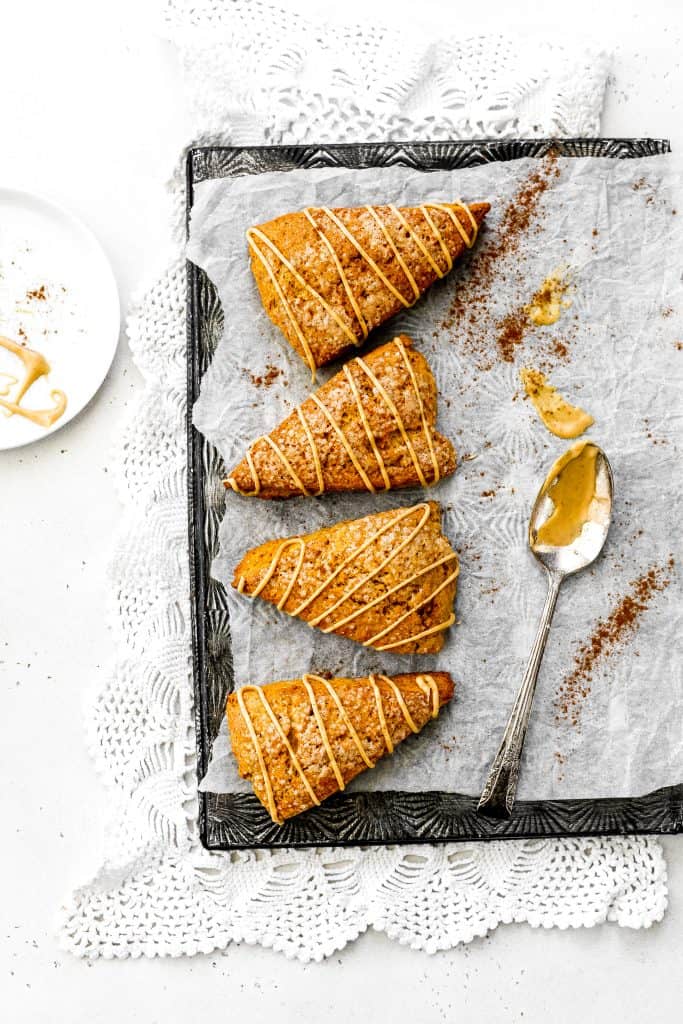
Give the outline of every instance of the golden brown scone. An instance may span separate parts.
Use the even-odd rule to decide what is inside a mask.
[[[271,683],[262,687],[246,686],[228,697],[226,711],[231,740],[240,775],[250,781],[258,798],[277,824],[325,800],[382,757],[413,732],[418,732],[453,697],[454,685],[449,673],[435,673],[326,679],[308,674],[301,679]]]
[[[312,208],[287,214],[247,230],[252,268],[266,313],[313,371],[364,341],[370,331],[404,308],[411,306],[437,278],[445,276],[463,252],[474,244],[479,227],[490,207],[488,203],[428,203],[415,207]]]
[[[289,615],[296,616],[327,633],[335,633],[381,651],[390,650],[399,653],[437,653],[443,646],[445,630],[455,621],[453,610],[459,568],[457,555],[441,531],[441,508],[437,502],[427,502],[414,506],[373,514],[359,519],[343,521],[310,534],[270,541],[247,552],[235,571],[232,585],[242,594],[261,597]]]
[[[311,396],[267,436],[254,441],[247,456],[232,471],[224,484],[239,493],[268,499],[346,491],[376,491],[435,483],[455,470],[456,458],[451,442],[434,430],[437,410],[437,389],[427,360],[412,348],[412,340],[402,335],[364,357],[353,360]]]

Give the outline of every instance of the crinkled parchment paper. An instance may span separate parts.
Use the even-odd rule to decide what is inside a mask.
[[[599,618],[605,618],[636,577],[677,557],[683,513],[680,455],[683,363],[683,175],[673,157],[635,160],[563,159],[517,252],[497,262],[483,308],[444,327],[456,289],[467,299],[479,257],[495,243],[502,210],[538,163],[526,159],[454,172],[420,173],[405,169],[295,171],[204,183],[197,188],[188,255],[216,282],[225,312],[225,335],[205,376],[194,416],[196,425],[220,451],[228,468],[241,458],[250,441],[273,426],[311,391],[309,371],[264,314],[249,267],[244,233],[248,226],[308,205],[412,204],[428,200],[487,199],[494,205],[476,249],[416,305],[377,333],[375,344],[405,331],[432,363],[440,393],[439,429],[453,439],[462,460],[454,476],[428,492],[445,508],[444,529],[461,555],[456,626],[439,656],[426,658],[381,654],[317,631],[263,603],[238,596],[229,586],[234,567],[246,549],[269,538],[308,531],[341,519],[423,500],[422,491],[269,502],[228,494],[214,574],[228,585],[236,685],[297,677],[306,671],[353,675],[447,668],[456,679],[456,698],[429,727],[355,782],[356,789],[441,790],[479,793],[525,666],[544,599],[546,578],[526,547],[529,510],[545,472],[567,444],[549,434],[521,392],[519,366],[545,366],[559,390],[596,417],[588,435],[604,447],[613,466],[616,496],[613,523],[602,558],[563,586],[540,676],[519,791],[521,798],[635,796],[683,778],[680,570],[665,570],[670,586],[654,596],[631,640],[594,667],[588,695],[577,698],[578,724],[558,709],[558,690]],[[511,364],[496,356],[497,323],[527,303],[546,276],[560,267],[571,279],[570,306],[555,326],[529,329]],[[223,727],[215,745],[212,768],[203,788],[221,792],[241,789]],[[255,383],[271,366],[282,372],[269,386]],[[555,342],[567,344],[567,358],[552,354]]]

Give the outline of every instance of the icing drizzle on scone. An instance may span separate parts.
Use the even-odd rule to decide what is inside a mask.
[[[284,824],[278,811],[262,745],[245,701],[245,694],[250,693],[256,694],[279,740],[282,744],[313,805],[318,807],[321,802],[316,794],[288,737],[272,707],[263,688],[250,684],[237,690],[236,695],[239,708],[255,752],[264,787],[267,807],[272,819],[278,824]],[[356,748],[366,767],[373,768],[376,762],[371,759],[342,702],[339,694],[330,681],[316,675],[304,674],[300,681],[307,695],[326,755],[340,791],[346,789],[343,773],[334,753],[332,742],[325,724],[315,692],[314,684],[318,684],[324,688],[334,704]],[[410,731],[416,734],[419,730],[412,717],[399,687],[391,678],[381,674],[376,677],[372,674],[368,678],[373,694],[378,720],[387,753],[392,753],[394,746],[387,724],[384,702],[388,694],[382,691],[381,682],[393,696]],[[431,704],[431,718],[438,716],[440,702],[438,684],[432,675],[419,675],[414,682]]]
[[[396,424],[421,486],[426,487],[440,482],[441,473],[434,445],[433,432],[428,420],[418,382],[408,353],[402,340],[399,336],[390,343],[396,347],[409,377],[419,410],[422,431],[429,451],[431,465],[427,479],[401,413],[378,377],[363,358],[357,357],[343,367],[342,371],[349,386],[377,468],[382,478],[385,490],[391,490],[392,483],[379,448],[378,440],[371,427],[358,383],[351,369],[355,367],[369,381],[371,394],[380,400]],[[294,485],[304,497],[312,495],[293,468],[281,446],[270,435],[262,435],[253,442],[247,451],[246,458],[253,484],[252,490],[241,490],[233,476],[228,476],[225,482],[234,491],[245,496],[259,496],[262,486],[254,456],[256,447],[265,445],[274,451]],[[371,493],[377,492],[368,472],[376,467],[363,466],[349,439],[319,396],[315,392],[310,397],[334,432],[366,489]],[[318,488],[315,494],[320,496],[325,490],[321,458],[311,426],[301,406],[297,406],[296,412],[306,435],[315,468]]]
[[[420,514],[418,522],[378,565],[341,594],[335,601],[307,621],[310,626],[319,628],[324,633],[336,632],[349,623],[356,620],[401,590],[443,565],[454,562],[454,567],[437,585],[422,596],[418,593],[418,601],[378,632],[362,641],[363,646],[372,646],[381,651],[396,649],[418,641],[449,628],[456,619],[453,612],[444,620],[424,630],[392,641],[387,639],[405,620],[428,604],[456,579],[459,573],[458,555],[452,551],[437,560],[420,567],[374,599],[360,604],[353,612],[324,624],[337,610],[380,573],[415,540],[430,519],[432,512],[428,502],[406,509],[398,510],[394,516],[357,547],[302,601],[295,608],[287,609],[286,604],[299,577],[305,556],[305,540],[301,537],[288,538],[279,544],[266,571],[249,595],[253,597],[259,596],[275,574],[282,556],[289,547],[299,545],[299,550],[294,569],[283,594],[275,607],[294,617],[299,617],[318,598],[323,594],[340,574],[381,537],[411,515]],[[237,583],[238,593],[245,593],[246,580],[242,575]]]
[[[378,226],[406,280],[409,294],[392,283],[357,237],[330,207],[310,207],[302,212],[317,234],[330,256],[360,332],[352,328],[327,301],[322,294],[307,281],[277,245],[258,227],[248,228],[246,235],[250,249],[267,274],[287,320],[290,324],[314,379],[317,366],[310,344],[290,302],[282,288],[268,254],[283,266],[306,293],[316,301],[335,322],[351,345],[358,346],[368,337],[369,329],[360,304],[326,227],[330,224],[347,240],[381,283],[404,308],[412,306],[420,296],[420,289],[397,244],[398,236],[407,234],[436,277],[441,279],[452,269],[453,260],[445,240],[430,211],[438,210],[450,220],[467,249],[475,244],[478,231],[477,221],[467,205],[458,201],[450,203],[427,203],[417,206],[443,258],[443,267],[397,206],[376,207],[368,205],[364,207]],[[470,221],[471,231],[465,230],[454,210],[462,210]]]

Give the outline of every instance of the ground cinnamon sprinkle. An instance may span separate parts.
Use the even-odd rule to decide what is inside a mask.
[[[670,582],[670,573],[674,566],[674,559],[671,555],[665,566],[654,566],[631,583],[629,592],[621,598],[605,620],[599,619],[589,640],[580,646],[576,655],[574,667],[559,686],[555,700],[556,722],[564,721],[574,726],[579,724],[582,701],[590,694],[593,668],[599,663],[609,657],[633,636],[637,629],[641,618],[656,594],[666,589]]]
[[[555,339],[552,344],[552,350],[554,354],[558,359],[565,360],[567,359],[569,352],[568,344],[566,342],[559,339]]]
[[[480,357],[480,369],[491,369],[493,356],[487,349],[484,329],[489,319],[488,309],[492,285],[499,272],[499,264],[515,255],[525,237],[533,230],[539,213],[542,196],[559,176],[558,154],[553,151],[547,155],[520,185],[503,212],[500,224],[494,236],[485,238],[469,264],[467,275],[458,288],[448,311],[440,326],[440,332],[462,327],[466,328],[456,337],[472,352]],[[476,331],[480,324],[482,331]],[[439,331],[434,337],[440,337]]]
[[[561,297],[566,291],[567,285],[565,281],[557,280],[553,277],[546,280],[532,298],[530,305],[538,305],[546,308],[553,300],[557,292]]]
[[[507,315],[498,325],[499,332],[497,341],[500,354],[505,361],[513,362],[515,347],[521,343],[527,329],[533,326],[533,312],[534,308],[544,311],[548,310],[553,303],[559,301],[566,292],[568,287],[568,282],[554,274],[547,278],[525,306]],[[553,339],[550,350],[563,359],[567,356],[568,352],[566,345]]]
[[[45,285],[43,284],[37,288],[27,291],[26,298],[30,300],[46,301],[47,297],[47,293]]]
[[[266,372],[262,375],[256,375],[248,372],[248,375],[255,386],[262,387],[270,387],[277,378],[281,376],[283,371],[272,364],[268,364],[266,367]]]
[[[509,313],[499,324],[498,345],[502,358],[507,362],[513,362],[515,348],[523,339],[526,328],[530,325],[525,309]]]
[[[516,249],[521,236],[527,232],[537,213],[540,198],[549,186],[553,178],[558,178],[560,173],[557,163],[558,153],[553,151],[542,160],[538,169],[532,172],[516,193],[504,212],[501,224],[502,244],[507,246],[507,253]],[[515,246],[511,251],[510,245]]]
[[[568,363],[570,359],[570,344],[578,333],[578,327],[576,322],[570,322],[563,327],[563,338],[550,336],[541,348],[541,342],[537,340],[534,358],[536,368],[547,375],[552,374],[560,363]]]

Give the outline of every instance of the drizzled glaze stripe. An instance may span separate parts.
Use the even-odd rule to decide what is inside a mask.
[[[262,592],[276,570],[280,557],[289,544],[299,543],[300,547],[297,563],[284,594],[277,603],[276,607],[292,617],[299,617],[358,556],[384,534],[410,515],[422,512],[419,522],[401,542],[376,567],[343,593],[333,604],[307,621],[310,626],[319,628],[326,633],[334,632],[384,601],[397,591],[419,579],[433,569],[458,558],[454,552],[415,572],[375,599],[362,605],[351,614],[325,627],[319,626],[322,622],[390,564],[417,536],[431,516],[431,509],[427,502],[411,508],[400,510],[397,515],[363,542],[318,586],[312,594],[291,611],[286,610],[285,605],[298,578],[305,555],[305,543],[302,537],[291,538],[278,546],[266,574],[249,596],[256,597]],[[376,646],[378,650],[388,650],[403,646],[449,628],[456,619],[452,613],[447,619],[430,628],[378,647],[376,642],[394,631],[408,618],[430,602],[457,578],[460,569],[457,565],[455,570],[451,573],[424,597],[381,631],[367,640],[359,642],[366,646]],[[244,594],[245,579],[242,575],[238,580],[237,591]]]
[[[247,232],[247,238],[252,247],[255,248],[254,237],[265,244],[270,251],[279,259],[294,278],[313,298],[318,300],[325,310],[342,330],[353,344],[357,343],[356,336],[335,310],[330,305],[319,292],[311,286],[275,244],[258,228],[250,228]]]
[[[309,626],[315,626],[353,596],[361,588],[385,569],[415,538],[430,517],[431,511],[427,504],[423,515],[415,528],[390,553],[375,569],[368,573],[350,589],[344,591],[341,597],[322,613],[309,620]]]
[[[382,651],[390,650],[403,645],[417,641],[438,632],[448,629],[455,621],[455,616],[452,612],[448,619],[428,629],[422,631],[407,638],[396,641],[376,648],[377,650]]]
[[[380,679],[384,681],[392,690],[394,694],[400,709],[408,726],[415,735],[419,732],[419,728],[415,723],[410,714],[404,699],[397,684],[391,679],[384,675],[380,675]]]
[[[300,343],[307,363],[311,371],[313,381],[315,381],[316,369],[317,365],[307,340],[279,283],[272,268],[261,251],[253,242],[247,233],[248,243],[264,268],[271,282]]]
[[[343,372],[352,392],[365,433],[369,442],[386,490],[391,489],[391,482],[367,416],[357,384],[350,369],[356,363],[369,376],[375,392],[387,407],[398,428],[416,470],[419,481],[423,487],[428,485],[414,448],[408,436],[404,421],[392,400],[364,361],[358,357],[343,367]],[[246,496],[258,496],[261,490],[261,482],[254,462],[253,453],[259,441],[266,440],[278,457],[303,496],[310,496],[310,492],[295,473],[287,457],[270,435],[262,435],[253,442],[247,452],[246,457],[254,486],[252,491],[242,491],[230,475],[225,482],[236,492]],[[396,337],[393,342],[401,356],[411,381],[420,413],[422,429],[429,449],[434,475],[431,484],[436,484],[441,478],[440,469],[433,441],[433,433],[426,416],[418,382],[409,356],[401,339]],[[346,436],[317,395],[309,396],[321,411],[336,433],[363,483],[370,493],[375,493],[376,489],[358,460]],[[296,410],[312,451],[318,484],[318,495],[324,492],[323,474],[319,452],[309,424],[304,415],[302,407],[298,406]]]
[[[393,743],[387,727],[386,718],[384,712],[383,702],[380,689],[373,675],[369,675],[369,681],[373,690],[380,727],[388,753],[392,753],[394,749]]]
[[[311,296],[317,300],[334,320],[352,344],[357,347],[368,336],[369,327],[333,244],[312,215],[317,211],[324,213],[354,248],[389,292],[407,309],[420,298],[420,289],[385,222],[379,215],[377,208],[367,205],[363,208],[368,211],[379,227],[413,293],[410,299],[396,288],[355,236],[329,207],[307,208],[303,213],[322,241],[330,255],[361,332],[360,340],[320,293],[309,284],[272,240],[258,228],[251,228],[246,232],[248,244],[266,270],[278,297],[301,345],[307,362],[315,379],[316,362],[309,345],[286,297],[267,259],[255,240],[261,241]],[[457,201],[450,204],[428,203],[418,207],[446,259],[446,270],[442,270],[418,235],[395,204],[386,207],[394,214],[437,276],[441,279],[453,267],[453,260],[444,238],[428,211],[432,209],[438,210],[449,218],[467,249],[473,246],[478,233],[478,224],[468,205]],[[472,233],[466,232],[453,210],[453,206],[463,210],[471,221]]]
[[[390,205],[389,208],[394,215],[399,221],[411,239],[421,252],[430,265],[434,272],[438,278],[444,278],[446,271],[442,271],[420,238],[410,225],[398,208],[394,205]],[[439,232],[435,230],[438,241],[443,244],[443,239]]]
[[[303,496],[310,496],[310,493],[301,480],[293,468],[289,460],[278,444],[268,435],[263,435],[263,441],[267,443],[279,459],[289,474],[294,483],[302,492]]]
[[[325,490],[321,462],[317,446],[315,443],[311,429],[301,406],[297,406],[296,410],[301,424],[306,434],[310,447],[314,462],[318,487],[317,495],[323,494]]]
[[[404,260],[388,230],[386,225],[372,206],[368,205],[365,208],[371,215],[380,228],[398,263],[407,279],[410,286],[412,288],[415,302],[420,296],[420,290],[415,279]]]
[[[245,692],[254,692],[258,694],[261,704],[288,754],[313,804],[318,807],[321,802],[315,793],[263,689],[257,686],[247,685],[236,691],[238,706],[254,749],[263,781],[269,813],[277,824],[283,824],[283,819],[279,816],[273,790],[262,747],[244,699]],[[301,681],[308,697],[325,750],[340,791],[345,789],[344,778],[333,750],[311,681],[318,683],[325,687],[333,701],[366,767],[373,768],[375,763],[368,757],[367,752],[342,703],[339,695],[329,681],[311,674],[304,674]],[[387,724],[381,690],[374,676],[370,675],[367,680],[372,688],[381,731],[388,753],[393,753],[394,745]],[[432,719],[438,715],[440,703],[438,685],[431,675],[420,675],[415,678],[416,685],[432,704]],[[386,684],[394,695],[404,720],[413,734],[420,731],[410,713],[402,693],[395,681],[383,674],[378,678]]]
[[[440,470],[433,444],[432,432],[429,426],[424,409],[424,406],[413,368],[401,339],[397,338],[396,343],[408,372],[411,380],[418,403],[423,430],[431,456],[434,473],[432,484],[438,483],[440,476]]]
[[[306,675],[302,677],[302,683],[307,692],[319,732],[338,785],[340,790],[344,791],[345,785],[341,772],[330,743],[329,737],[318,706],[314,691]]]
[[[261,687],[247,685],[238,690],[238,695],[248,691],[257,692],[263,707],[279,738],[283,744],[310,798],[315,806],[319,806],[320,802],[308,779],[290,742]],[[240,705],[240,710],[247,711],[243,700]],[[265,758],[263,761],[265,769]],[[270,788],[272,794],[272,784]]]
[[[376,439],[368,421],[356,383],[349,369],[348,365],[344,365],[343,370],[346,379],[353,394],[361,421],[365,431],[366,436],[370,444],[383,480],[385,486],[385,490],[390,490],[391,484],[384,461],[377,447]]]
[[[356,299],[345,271],[333,246],[326,234],[316,223],[311,213],[310,209],[305,209],[304,214],[310,223],[316,231],[328,250],[332,258],[348,298],[350,302],[362,332],[362,340],[356,339],[355,344],[360,345],[363,340],[367,338],[369,331],[367,324]]]
[[[425,676],[418,676],[416,680],[416,684],[426,695],[431,693],[432,701],[432,718],[437,718],[440,706],[440,697],[437,682],[430,674]]]
[[[345,434],[325,405],[316,394],[312,394],[310,398],[323,414],[341,442],[355,469],[363,483],[370,493],[375,493],[375,488],[356,456]]]
[[[263,754],[251,717],[248,712],[244,700],[244,692],[248,687],[238,689],[236,694],[238,705],[254,748],[266,791],[269,812],[274,821],[279,824],[283,823],[278,815],[273,792],[272,785]],[[255,690],[256,686],[249,689]]]
[[[327,634],[335,631],[383,602],[395,593],[414,582],[434,569],[450,561],[457,560],[457,554],[453,552],[432,563],[410,577],[402,581],[372,601],[341,619],[337,620],[331,625],[324,628],[320,627],[322,632]],[[459,570],[455,574],[456,578]]]
[[[248,448],[245,456],[254,486],[252,491],[242,491],[232,476],[227,477],[225,483],[242,496],[258,496],[261,490],[261,482],[254,461],[254,453],[257,445],[262,441],[267,443],[285,468],[295,485],[301,492],[303,496],[311,496],[311,492],[306,487],[296,473],[286,455],[274,439],[269,435],[260,435]],[[311,447],[319,490],[315,493],[320,496],[324,491],[324,485],[320,457],[308,423],[300,406],[298,406],[296,411]]]
[[[299,555],[295,570],[283,596],[275,607],[282,611],[300,571],[305,553],[305,543],[302,538],[294,537],[283,541],[278,547],[268,570],[250,596],[254,597],[258,596],[269,582],[277,566],[282,553],[290,546],[299,544]],[[243,593],[245,581],[243,576],[239,578],[237,589],[239,593]]]
[[[242,493],[246,496],[258,496],[261,490],[260,479],[256,470],[253,458],[253,449],[257,441],[247,451],[246,458],[252,479],[254,482],[254,489],[249,492],[240,492],[236,483],[232,478],[228,478],[228,481],[235,491]]]
[[[395,287],[378,266],[374,260],[361,245],[355,237],[334,213],[327,207],[322,207],[323,212],[330,218],[339,230],[352,245],[370,267],[384,285],[405,308],[409,308],[414,302],[405,298]]]
[[[421,486],[426,487],[427,482],[411,441],[407,433],[402,419],[394,403],[374,373],[370,369],[362,358],[358,357],[355,361],[356,363],[368,377],[375,388],[385,402],[396,423],[403,440],[409,452]]]
[[[430,602],[443,590],[459,576],[459,565],[450,575],[425,598],[416,605],[407,611],[391,624],[365,642],[363,646],[371,646],[398,627],[406,619]],[[412,579],[407,582],[413,582]]]
[[[300,549],[296,566],[288,585],[282,597],[276,606],[278,610],[283,610],[298,577],[302,566],[305,553],[305,544],[302,539],[300,542]]]
[[[460,235],[465,246],[469,249],[473,246],[478,234],[478,224],[469,207],[458,200],[450,204],[428,203],[421,207],[423,214],[426,209],[438,209],[450,218],[454,226]],[[463,210],[469,218],[473,230],[472,237],[465,231],[460,222],[453,212],[453,206]],[[448,259],[452,268],[452,258],[448,252]]]
[[[325,686],[330,696],[336,705],[341,717],[349,732],[366,766],[370,768],[374,767],[374,762],[370,760],[363,744],[348,715],[343,705],[339,696],[330,682],[322,677],[309,675],[309,677],[319,682]]]
[[[293,616],[299,616],[337,577],[347,566],[376,540],[409,515],[419,510],[426,511],[429,519],[429,505],[425,502],[411,508],[402,510],[393,518],[368,538],[345,559],[330,575],[327,580],[320,584],[310,596],[289,614]],[[279,553],[275,554],[279,557]]]
[[[440,247],[446,261],[447,271],[451,270],[453,263],[448,248],[442,236],[430,215],[426,206],[421,206],[420,209],[431,231],[439,241]]]

